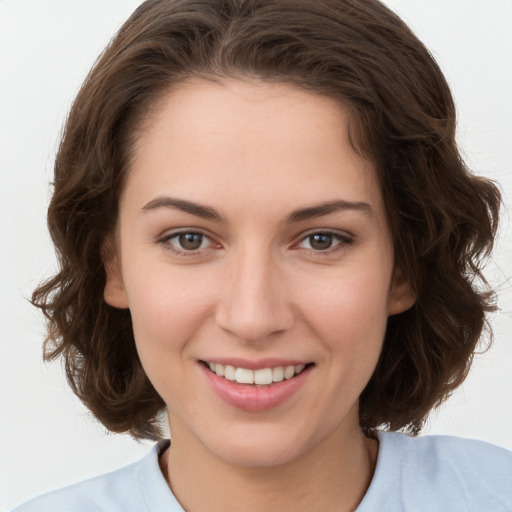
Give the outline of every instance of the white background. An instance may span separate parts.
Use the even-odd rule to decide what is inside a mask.
[[[127,16],[141,2],[137,0],[0,0],[0,510],[5,510],[34,495],[118,467],[141,457],[150,445],[138,443],[125,436],[109,435],[95,422],[68,389],[59,364],[44,365],[41,360],[41,342],[44,331],[43,321],[27,300],[37,283],[51,272],[55,264],[45,220],[53,160],[62,123],[72,99],[95,58]],[[509,213],[512,207],[512,0],[389,0],[385,3],[400,13],[432,51],[451,83],[459,112],[459,142],[472,169],[500,182]],[[499,290],[500,312],[492,317],[496,338],[492,350],[477,358],[466,384],[431,419],[425,432],[451,434],[481,439],[512,449],[512,230],[508,212],[504,212],[497,250],[486,275]]]

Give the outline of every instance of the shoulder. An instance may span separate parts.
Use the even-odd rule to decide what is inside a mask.
[[[101,511],[118,512],[136,512],[154,510],[155,504],[159,510],[173,512],[182,510],[176,507],[176,502],[161,473],[158,466],[158,451],[162,449],[163,443],[154,447],[149,454],[139,461],[117,470],[43,495],[33,499],[16,508],[13,512],[55,512],[59,511],[74,512],[97,512]]]
[[[135,463],[119,470],[84,481],[43,495],[31,500],[17,508],[12,512],[41,512],[63,510],[77,512],[92,512],[106,510],[116,511],[121,510],[116,502],[119,496],[123,496],[129,507],[124,510],[143,510],[145,508],[135,507],[139,498],[137,490],[138,486],[138,469],[139,463]]]
[[[432,479],[433,475],[439,475],[438,479],[440,484],[444,481],[441,477],[450,478],[453,484],[457,483],[464,488],[472,484],[477,484],[484,492],[485,488],[494,493],[499,488],[506,489],[509,494],[512,484],[512,452],[488,443],[481,441],[448,436],[428,436],[413,438],[408,436],[398,435],[398,441],[402,444],[403,456],[407,466],[419,477]]]
[[[512,511],[512,452],[485,442],[448,436],[436,436],[412,437],[396,433],[380,433],[381,447],[378,465],[374,479],[380,471],[393,472],[399,486],[396,490],[396,497],[401,503],[401,510],[426,510],[477,511],[486,510],[497,512]],[[382,481],[387,479],[380,474]]]
[[[385,436],[392,436],[396,442],[402,445],[409,454],[419,456],[426,456],[431,455],[433,460],[450,464],[458,461],[468,463],[477,462],[495,469],[495,465],[501,463],[510,463],[512,459],[512,452],[508,450],[486,442],[477,440],[460,438],[459,437],[438,435],[414,437],[397,433],[386,433]]]

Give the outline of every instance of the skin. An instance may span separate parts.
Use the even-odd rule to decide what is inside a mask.
[[[109,262],[105,299],[110,305],[131,310],[137,347],[146,373],[168,406],[172,446],[161,458],[161,470],[186,511],[295,510],[298,502],[307,511],[354,510],[365,494],[375,467],[378,445],[360,432],[358,421],[358,398],[372,374],[380,354],[388,316],[408,309],[414,301],[408,285],[394,266],[391,238],[372,164],[356,154],[348,141],[346,108],[333,100],[288,85],[228,79],[216,83],[197,79],[168,94],[142,128],[121,200],[112,258]],[[209,386],[201,362],[227,356],[256,361],[266,358],[288,358],[314,363],[300,389],[281,405],[266,411],[247,412],[224,402]],[[359,205],[290,221],[293,211],[341,200]],[[206,218],[169,203],[168,198],[190,201],[214,210],[221,219]],[[202,233],[198,250],[183,249],[177,231]],[[321,238],[322,246],[310,235],[333,232]]]

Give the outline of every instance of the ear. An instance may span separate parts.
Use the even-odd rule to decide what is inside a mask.
[[[104,291],[104,299],[106,303],[113,307],[120,309],[127,309],[129,306],[121,270],[120,260],[115,242],[111,237],[104,242],[102,249],[102,254],[106,275],[106,281]]]
[[[395,268],[390,289],[388,308],[388,315],[393,315],[401,313],[407,310],[413,306],[416,300],[416,296],[411,287],[408,281],[401,270],[397,268]]]

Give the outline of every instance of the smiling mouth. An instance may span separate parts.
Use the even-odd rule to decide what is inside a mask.
[[[239,384],[259,386],[269,386],[273,384],[294,378],[308,368],[314,365],[314,363],[264,368],[254,370],[216,363],[201,361],[213,373],[229,381],[235,382]]]

